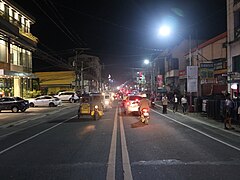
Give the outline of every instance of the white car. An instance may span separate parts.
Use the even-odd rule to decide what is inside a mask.
[[[79,98],[75,92],[72,92],[67,91],[63,92],[59,92],[58,95],[54,96],[55,97],[56,97],[63,101],[75,102],[79,101]]]
[[[139,103],[142,98],[142,96],[140,95],[127,95],[129,96],[125,99],[127,100],[124,100],[124,110],[126,115],[130,114],[131,113],[138,113],[139,109]]]
[[[47,96],[41,96],[34,99],[30,99],[29,102],[30,107],[41,106],[45,106],[54,107],[60,105],[61,105],[61,100],[51,96],[45,95]]]

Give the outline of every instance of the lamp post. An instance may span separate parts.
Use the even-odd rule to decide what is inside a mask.
[[[149,65],[151,69],[150,70],[150,92],[152,92],[153,88],[153,75],[152,62],[151,62],[147,59],[145,59],[144,62],[145,65]]]

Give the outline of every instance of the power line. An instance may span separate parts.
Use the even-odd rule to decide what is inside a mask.
[[[33,1],[42,12],[56,25],[69,39],[77,45],[81,45],[80,46],[82,45],[77,43],[79,42],[75,42],[74,38],[73,40],[72,37],[70,37],[57,23],[45,12],[47,11],[44,11],[38,3],[34,0]]]

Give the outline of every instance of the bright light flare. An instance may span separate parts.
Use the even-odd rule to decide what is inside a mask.
[[[149,64],[149,60],[147,59],[145,59],[144,62],[144,64],[148,65]]]
[[[164,26],[160,27],[159,31],[159,35],[161,36],[165,36],[163,37],[168,36],[169,36],[171,32],[171,30],[169,26]]]

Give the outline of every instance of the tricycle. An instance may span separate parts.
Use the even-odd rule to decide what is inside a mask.
[[[84,116],[89,116],[93,118],[95,120],[99,120],[103,115],[103,105],[101,99],[101,94],[98,95],[94,94],[95,95],[91,95],[84,97],[81,98],[80,104],[78,112],[78,119],[79,119]]]

